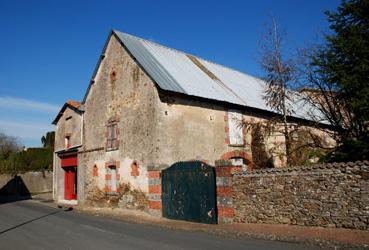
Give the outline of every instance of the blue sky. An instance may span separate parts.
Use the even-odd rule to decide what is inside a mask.
[[[3,0],[0,3],[0,27],[1,33],[0,46],[2,54],[0,58],[0,131],[18,137],[21,144],[28,146],[41,146],[40,138],[46,131],[53,130],[51,122],[65,101],[69,99],[82,100],[91,76],[110,29],[115,29],[148,39],[164,45],[191,53],[255,76],[260,76],[261,72],[257,62],[258,40],[271,13],[278,18],[278,22],[288,30],[288,47],[290,51],[315,41],[327,28],[327,22],[323,10],[336,10],[340,0],[297,0],[221,1],[194,1],[190,0],[182,1],[141,0],[129,1],[69,1],[35,0],[31,1]]]

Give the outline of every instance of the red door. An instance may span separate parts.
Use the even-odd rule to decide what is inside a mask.
[[[72,155],[61,157],[61,165],[64,171],[64,198],[67,200],[73,200],[77,199],[77,166],[78,162],[76,153]]]
[[[64,170],[65,171],[64,178],[65,182],[64,183],[64,196],[66,200],[75,200],[77,197],[77,182],[76,184],[77,178],[76,171],[76,167],[65,167]]]

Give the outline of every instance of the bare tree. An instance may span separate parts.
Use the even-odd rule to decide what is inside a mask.
[[[16,138],[11,136],[9,136],[1,132],[0,133],[0,158],[7,159],[11,152],[13,152],[19,150],[20,147],[18,142]]]
[[[296,79],[295,76],[296,71],[294,61],[286,57],[284,51],[284,39],[286,35],[279,27],[275,18],[272,15],[270,25],[268,25],[266,32],[262,37],[260,41],[261,56],[260,61],[261,66],[265,73],[263,79],[266,83],[266,88],[263,97],[269,107],[281,115],[278,116],[279,120],[283,125],[282,133],[285,140],[285,146],[287,165],[291,166],[291,138],[287,118],[292,112],[290,103],[292,94],[290,90]]]

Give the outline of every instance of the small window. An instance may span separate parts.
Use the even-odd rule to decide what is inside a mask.
[[[70,136],[68,135],[69,136],[65,136],[65,148],[69,148],[71,146],[70,143]]]
[[[117,122],[112,122],[107,125],[107,151],[117,150],[119,148],[118,135],[118,129]]]
[[[93,168],[93,177],[97,177],[98,175],[98,169],[96,165],[94,165]]]

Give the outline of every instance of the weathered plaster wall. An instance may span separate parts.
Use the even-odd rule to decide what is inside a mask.
[[[94,195],[95,189],[104,190],[108,189],[107,165],[120,165],[117,169],[119,177],[118,181],[122,184],[129,184],[132,189],[136,189],[147,193],[149,188],[147,167],[150,166],[157,170],[179,161],[195,160],[203,160],[213,165],[215,161],[227,155],[242,156],[246,155],[246,159],[252,159],[250,130],[245,136],[245,146],[233,146],[229,145],[227,126],[227,109],[224,105],[166,92],[159,89],[113,35],[108,43],[102,60],[84,105],[84,114],[83,145],[79,153],[79,164],[78,173],[79,183],[78,198],[82,202]],[[119,150],[106,151],[107,123],[113,120],[117,121],[119,132]],[[250,112],[240,111],[244,113],[245,117],[257,119],[265,119]],[[268,145],[281,143],[282,136],[275,136]],[[277,166],[282,165],[281,161],[277,162]],[[278,149],[283,151],[283,147]]]
[[[129,183],[132,188],[148,192],[149,185],[147,167],[152,166],[156,167],[167,166],[179,161],[198,159],[207,161],[211,165],[224,154],[233,150],[244,150],[251,156],[250,147],[231,147],[227,141],[227,110],[222,106],[173,95],[159,90],[152,81],[136,63],[122,46],[117,39],[113,36],[108,43],[104,57],[97,72],[95,79],[85,103],[84,126],[84,139],[83,148],[79,156],[80,165],[84,166],[85,186],[84,184],[86,199],[94,194],[96,187],[100,190],[106,189],[106,176],[107,172],[106,165],[119,163],[118,173],[120,183]],[[110,119],[117,119],[119,130],[119,150],[111,151],[106,151],[106,125]],[[135,161],[139,168],[133,169],[131,164]],[[97,174],[93,175],[93,167],[97,167]]]
[[[53,197],[56,201],[64,199],[64,171],[61,167],[61,161],[57,154],[55,152],[54,157],[54,164],[53,173],[54,177],[53,190],[54,197]]]
[[[65,149],[65,137],[66,135],[70,136],[70,147],[78,146],[82,144],[82,138],[81,134],[82,126],[82,115],[67,107],[55,126],[55,151]],[[53,189],[54,195],[54,199],[58,201],[64,199],[64,171],[61,167],[61,161],[57,153],[54,153],[54,170],[53,168],[54,180]],[[80,175],[82,165],[81,167],[80,164],[77,168],[78,183],[83,183],[83,175]],[[82,189],[77,191],[78,195],[82,193]]]
[[[70,147],[76,146],[82,144],[81,132],[82,120],[82,115],[67,107],[56,125],[55,130],[55,151],[57,151],[65,148],[65,137],[66,135],[70,136]]]
[[[84,174],[86,178],[85,187],[86,199],[93,191],[94,187],[105,188],[106,164],[112,164],[118,162],[120,166],[118,170],[120,176],[119,183],[129,183],[133,189],[137,189],[148,192],[148,180],[146,166],[152,162],[152,157],[155,147],[157,116],[158,92],[152,81],[135,62],[116,38],[112,35],[105,52],[105,57],[102,61],[85,103],[84,128],[84,143],[80,160],[85,170]],[[119,150],[106,151],[106,142],[107,122],[113,118],[118,122],[119,134]],[[92,172],[95,164],[98,170],[98,177],[94,179],[97,185],[89,185],[93,179]],[[132,170],[132,164],[135,160],[137,164],[136,170]]]
[[[226,114],[225,108],[193,100],[189,98],[183,98],[176,96],[170,96],[162,94],[162,101],[159,106],[159,121],[157,131],[159,136],[156,141],[155,156],[154,163],[159,164],[166,164],[170,165],[178,161],[197,160],[206,160],[209,164],[213,164],[215,160],[228,150],[228,145],[226,142],[226,131],[225,133],[226,122],[224,118]]]

